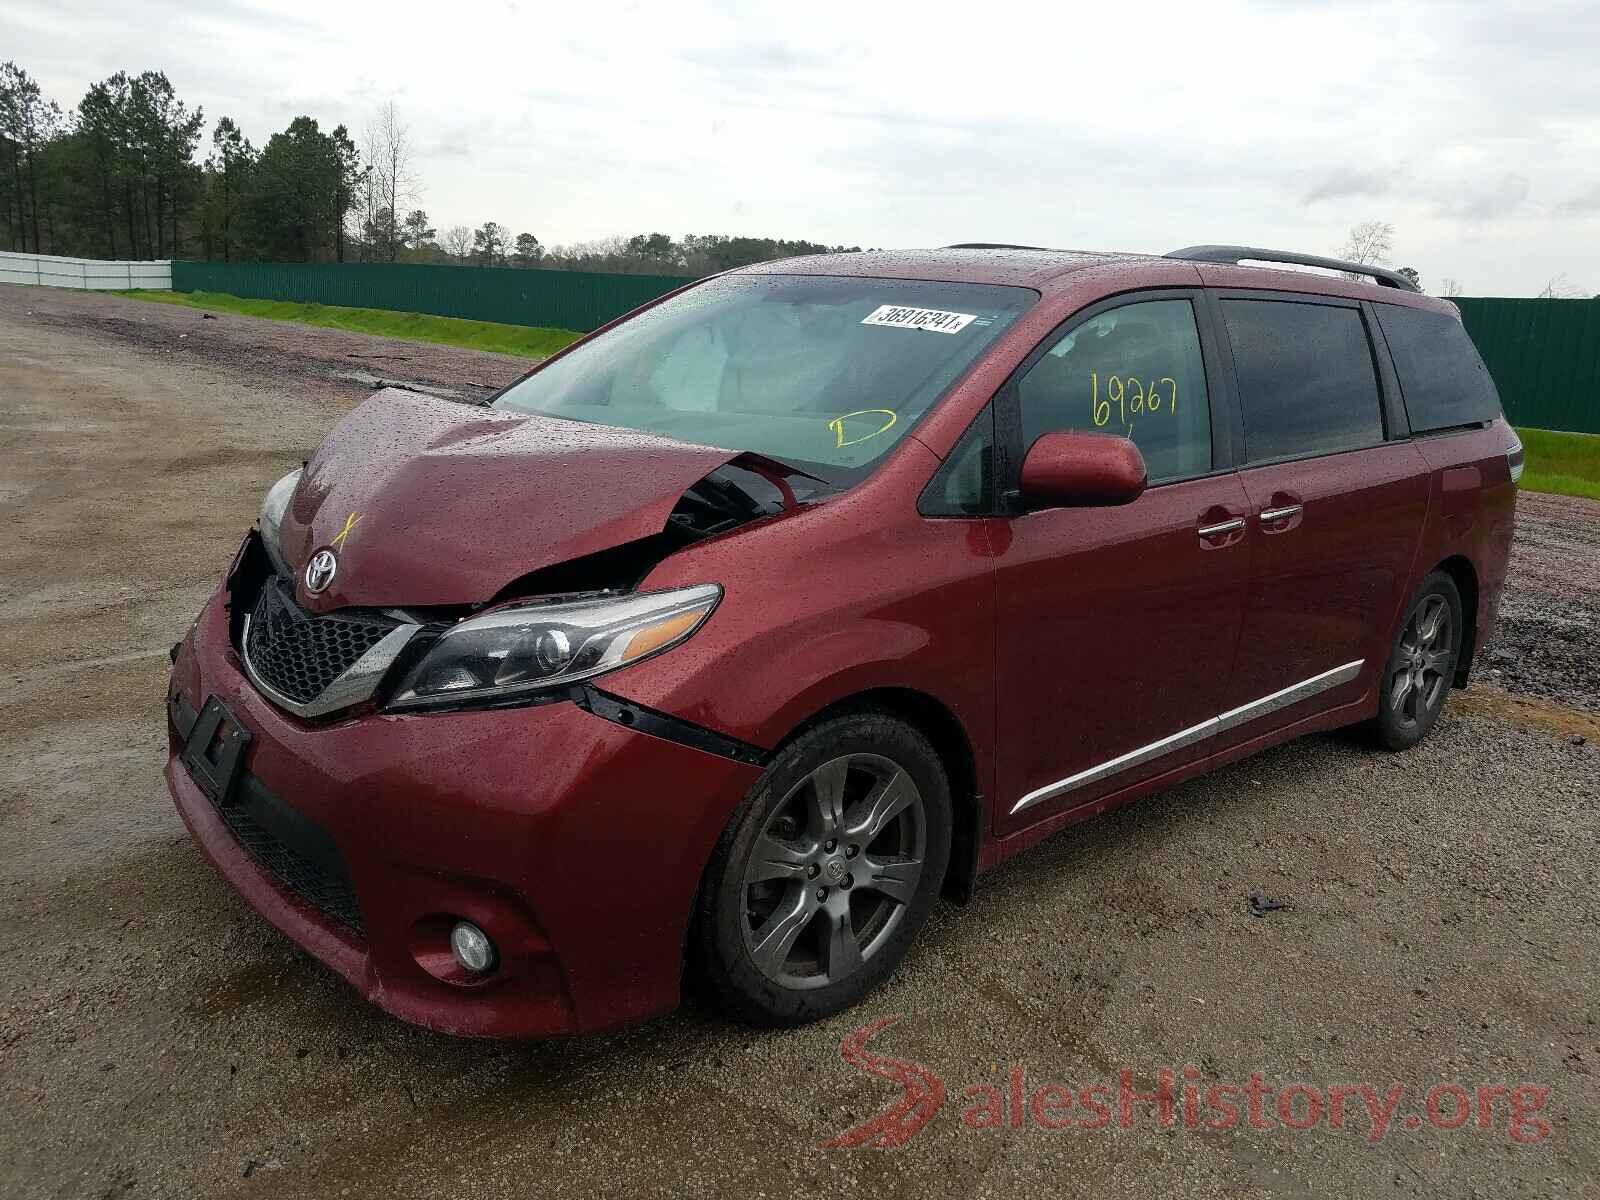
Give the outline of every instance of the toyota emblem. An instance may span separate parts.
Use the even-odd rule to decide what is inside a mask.
[[[331,583],[335,576],[338,564],[336,556],[331,550],[323,549],[312,556],[307,565],[304,575],[304,581],[307,592],[314,595],[322,593]]]

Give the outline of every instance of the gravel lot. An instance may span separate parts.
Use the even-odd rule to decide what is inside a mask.
[[[1479,664],[1487,681],[1521,695],[1534,696],[1593,713],[1600,713],[1600,502],[1527,493],[1519,499],[1519,523],[1510,566],[1514,583],[1505,594],[1498,630]]]
[[[407,1028],[372,1009],[238,902],[190,843],[163,789],[165,651],[198,608],[272,480],[303,457],[376,376],[472,394],[515,376],[525,361],[97,296],[0,287],[0,766],[0,1196],[262,1196],[945,1195],[1594,1195],[1600,1184],[1600,889],[1596,863],[1600,769],[1600,503],[1526,495],[1503,622],[1472,690],[1456,694],[1433,738],[1409,755],[1380,755],[1345,735],[1306,738],[1058,836],[984,879],[972,906],[940,909],[900,976],[859,1010],[797,1032],[750,1032],[691,1009],[608,1037],[524,1045],[457,1041]],[[1195,1130],[1163,1127],[1143,1104],[1131,1128],[968,1127],[969,1087],[1060,1082],[1113,1085],[1124,1066],[1150,1092],[1160,1068],[1193,1065],[1209,1082],[1407,1085],[1390,1130],[1377,1141],[1359,1101],[1343,1128]],[[840,1042],[868,1021],[898,1015],[870,1049],[920,1064],[944,1082],[947,1100],[928,1125],[898,1149],[837,1149],[822,1144],[898,1099],[899,1085],[843,1062]],[[1438,1083],[1548,1085],[1547,1137],[1515,1143],[1502,1096],[1485,1128],[1408,1128]],[[1253,918],[1246,897],[1258,888],[1288,907]]]

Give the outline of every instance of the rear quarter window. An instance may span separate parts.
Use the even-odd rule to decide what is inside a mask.
[[[1501,406],[1495,385],[1462,323],[1447,314],[1388,304],[1375,306],[1400,384],[1405,407],[1413,432],[1425,432],[1487,422],[1501,415]]]
[[[1370,341],[1359,309],[1314,303],[1248,299],[1224,299],[1222,307],[1234,359],[1248,461],[1257,462],[1330,453],[1375,445],[1385,440],[1379,393]]]

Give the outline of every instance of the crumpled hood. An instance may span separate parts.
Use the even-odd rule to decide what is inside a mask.
[[[525,573],[660,532],[684,490],[737,453],[610,427],[477,407],[389,388],[369,398],[340,422],[310,460],[281,525],[280,547],[295,576],[299,602],[318,612],[344,606],[428,606],[482,603]],[[332,584],[317,597],[306,593],[303,569],[312,553],[333,548],[339,562]]]

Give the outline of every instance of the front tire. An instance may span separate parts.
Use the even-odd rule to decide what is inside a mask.
[[[792,1026],[827,1017],[855,1004],[892,974],[936,902],[948,863],[953,818],[949,784],[938,756],[922,733],[896,717],[859,711],[823,721],[782,749],[726,826],[703,880],[690,947],[692,966],[707,997],[735,1018],[759,1025]]]
[[[1425,579],[1402,620],[1383,673],[1378,716],[1372,728],[1380,745],[1391,750],[1406,750],[1421,741],[1436,723],[1455,675],[1463,640],[1463,609],[1458,588],[1450,576],[1437,571]]]

